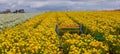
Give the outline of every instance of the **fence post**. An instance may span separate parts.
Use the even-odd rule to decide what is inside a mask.
[[[58,24],[56,24],[56,32],[58,36]]]
[[[79,35],[81,35],[83,33],[82,29],[82,25],[81,23],[79,27],[80,29]]]

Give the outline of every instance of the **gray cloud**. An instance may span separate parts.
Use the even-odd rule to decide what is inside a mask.
[[[13,10],[18,9],[24,9],[28,11],[28,12],[32,12],[45,11],[47,10],[52,11],[67,10],[96,10],[100,9],[98,10],[103,9],[120,9],[120,0],[0,0],[0,7],[1,9],[0,10],[11,9]]]

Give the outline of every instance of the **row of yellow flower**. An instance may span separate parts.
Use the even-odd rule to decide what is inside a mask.
[[[90,35],[87,35],[83,34],[79,36],[80,35],[74,34],[72,35],[68,33],[67,33],[63,36],[62,37],[64,42],[62,43],[63,47],[63,50],[65,50],[65,53],[74,54],[109,54],[109,48],[107,44],[96,40]]]
[[[102,42],[95,40],[89,33],[88,35],[84,34],[80,35],[80,36],[76,34],[72,34],[66,33],[62,36],[62,42],[61,40],[62,44],[62,49],[64,53],[65,54],[109,54],[109,47],[107,43]],[[64,15],[64,18],[65,16],[64,20],[59,21],[57,22],[61,22],[61,24],[78,24],[77,23],[73,21],[75,20],[70,19],[66,14],[65,12],[59,12],[56,14],[59,14],[59,18],[57,19],[62,19]],[[71,12],[66,12],[69,13],[74,14]],[[81,13],[76,13],[79,14]],[[76,17],[75,15],[74,17]],[[67,23],[66,22],[67,20]]]
[[[120,19],[120,15],[119,11],[117,12],[66,12],[67,15],[68,13],[68,15],[79,23],[82,23],[84,27],[85,26],[87,28],[83,29],[84,33],[85,35],[86,33],[85,32],[89,32],[87,34],[95,35],[93,34],[97,33],[98,34],[94,36],[102,36],[106,39],[103,41],[105,44],[106,42],[109,47],[109,49],[110,53],[117,54],[119,54],[120,52],[119,53],[120,49],[120,21],[119,23]]]
[[[119,17],[120,17],[118,12],[46,12],[31,19],[12,28],[5,29],[1,34],[0,32],[0,53],[14,54],[18,53],[19,54],[34,54],[32,53],[39,54],[63,54],[61,53],[68,54],[81,54],[79,53],[86,54],[93,54],[91,53],[100,54],[104,54],[111,53],[111,51],[113,51],[112,53],[120,53],[119,51],[120,45],[120,38],[119,31],[115,30],[116,28],[120,28],[119,23],[120,25],[119,20],[120,20]],[[91,31],[90,34],[83,34],[81,35],[65,33],[62,37],[62,41],[61,42],[55,31],[55,27],[57,23],[64,24],[76,24],[76,22],[75,22],[66,15],[67,14],[79,23],[81,23],[87,27]],[[91,33],[94,33],[95,30],[98,30],[98,32],[104,33],[104,37],[106,40],[102,42],[95,40]],[[63,53],[60,48],[60,43],[62,46],[62,47]],[[113,33],[112,35],[110,34]],[[113,32],[110,32],[111,31]]]
[[[31,19],[24,23],[18,25],[12,28],[5,29],[0,35],[0,53],[7,54],[5,53],[10,54],[10,53],[13,54],[17,54],[15,53],[22,54],[34,54],[32,53],[39,54],[57,54],[61,53],[59,51],[59,40],[56,35],[55,31],[54,26],[56,23],[56,19],[55,21],[54,14],[56,13],[47,13],[39,15],[34,18]]]

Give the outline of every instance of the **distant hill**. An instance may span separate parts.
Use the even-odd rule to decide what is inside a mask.
[[[109,12],[114,11],[120,11],[120,9],[117,9],[113,10],[100,10],[103,11],[109,11],[107,12],[111,11]]]
[[[117,10],[112,10],[115,11],[120,11],[120,9],[115,9]]]

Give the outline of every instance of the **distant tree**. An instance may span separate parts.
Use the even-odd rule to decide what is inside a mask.
[[[10,9],[6,9],[6,10],[1,13],[11,13],[11,10]]]
[[[2,13],[0,10],[0,15]]]
[[[25,13],[24,9],[21,9],[17,12],[21,13]]]
[[[20,11],[16,10],[14,11],[12,12],[14,13],[18,13]]]
[[[8,13],[11,13],[11,10],[10,9],[6,9],[7,14]]]
[[[24,9],[21,9],[13,11],[13,13],[25,13]]]

